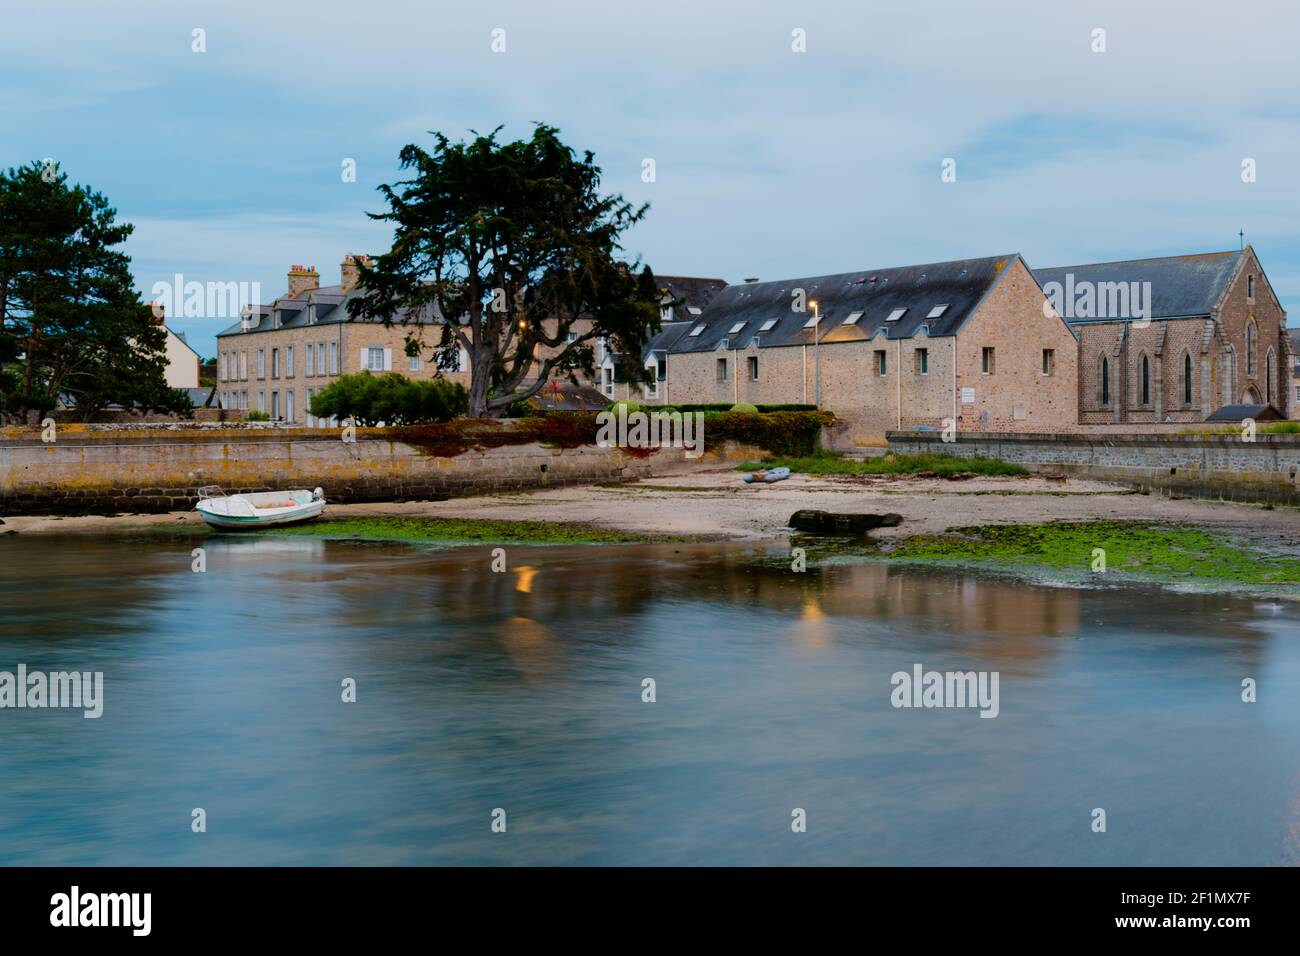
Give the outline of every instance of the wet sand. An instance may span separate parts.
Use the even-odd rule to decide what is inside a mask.
[[[1139,495],[1117,485],[1081,480],[1056,480],[1037,477],[951,480],[912,477],[795,475],[774,485],[744,485],[732,466],[713,463],[638,482],[615,486],[579,486],[448,500],[330,505],[329,517],[404,515],[569,522],[630,532],[664,535],[706,535],[740,540],[770,538],[783,533],[791,513],[802,508],[839,512],[896,512],[904,518],[901,526],[872,533],[881,540],[969,525],[1031,523],[1055,520],[1149,520],[1224,528],[1262,541],[1300,545],[1300,510]],[[148,525],[201,524],[197,514],[189,513],[51,518],[47,516],[5,517],[0,533],[106,532]]]

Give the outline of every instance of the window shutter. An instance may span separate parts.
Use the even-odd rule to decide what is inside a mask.
[[[358,370],[365,370],[369,368],[368,353],[368,349],[363,347],[359,351],[359,363]]]
[[[383,354],[383,370],[387,372],[392,370],[392,352],[390,348],[385,348]]]

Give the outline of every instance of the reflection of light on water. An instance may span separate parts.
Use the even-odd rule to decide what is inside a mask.
[[[826,645],[829,640],[829,623],[825,613],[814,596],[805,596],[797,631],[800,642],[806,646],[817,647]]]
[[[547,627],[529,617],[515,616],[504,621],[499,632],[502,645],[520,676],[527,682],[544,681],[556,663],[555,650],[550,639],[550,632]]]
[[[326,542],[322,539],[313,537],[274,537],[225,536],[205,541],[201,547],[211,547],[212,543],[217,542],[234,556],[246,557],[262,557],[279,554],[305,558],[319,557],[323,554]]]
[[[533,579],[537,573],[538,569],[530,566],[520,566],[515,570],[519,577],[516,586],[516,590],[525,593],[531,593]]]

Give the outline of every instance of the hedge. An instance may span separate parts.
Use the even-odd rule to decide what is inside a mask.
[[[596,413],[572,413],[514,419],[509,421],[462,419],[444,423],[388,428],[383,431],[386,436],[440,457],[454,457],[472,448],[486,448],[537,443],[562,448],[595,445],[600,428]],[[764,413],[711,412],[704,415],[704,450],[724,441],[733,441],[757,447],[772,455],[801,456],[814,452],[821,427],[834,419],[831,414],[812,411],[783,411]],[[624,448],[625,452],[636,458],[655,453],[656,449]]]

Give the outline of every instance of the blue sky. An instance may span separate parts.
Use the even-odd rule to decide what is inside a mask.
[[[660,0],[652,4],[484,2],[225,0],[221,5],[180,0],[63,0],[26,6],[0,38],[0,166],[55,157],[74,179],[102,190],[137,231],[127,246],[142,295],[178,272],[199,282],[259,282],[266,299],[282,293],[290,263],[315,263],[325,284],[336,282],[343,254],[385,250],[389,232],[364,216],[381,208],[375,186],[398,179],[397,152],[435,128],[455,137],[501,125],[510,136],[527,136],[533,120],[555,124],[572,147],[594,150],[607,188],[653,207],[626,245],[660,273],[772,279],[1016,251],[1035,267],[1236,248],[1239,228],[1255,247],[1294,324],[1300,324],[1300,104],[1292,38],[1300,32],[1300,8],[1280,1],[1240,7],[1184,2],[799,2]],[[227,320],[176,319],[172,322],[206,356]],[[341,162],[356,159],[357,182],[342,182]],[[1241,163],[1256,160],[1257,181],[1242,183]],[[956,160],[957,181],[940,181],[946,158]],[[192,52],[194,29],[205,30],[206,53]],[[493,29],[505,30],[505,53],[491,50]],[[806,53],[792,51],[793,30],[805,31]],[[645,158],[655,160],[656,182],[640,178]],[[1092,52],[1096,28],[1105,29],[1106,52]]]

